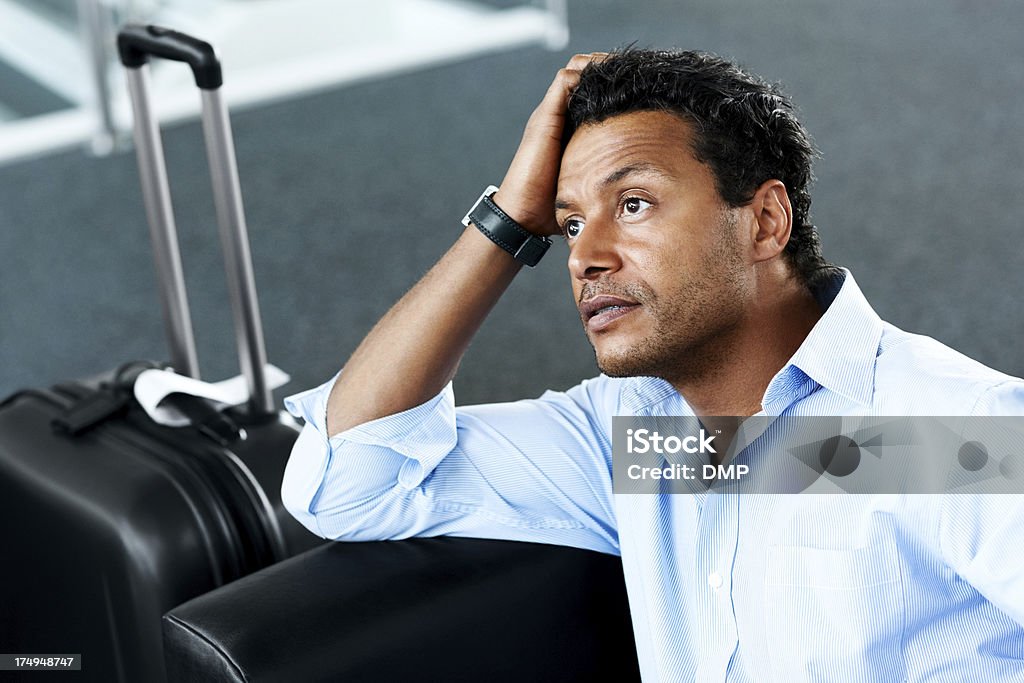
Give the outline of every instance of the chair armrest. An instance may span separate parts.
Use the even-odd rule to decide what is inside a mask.
[[[379,542],[327,544],[264,569],[179,606],[163,616],[164,646],[169,680],[208,681],[388,681],[392,680],[511,681],[640,680],[620,558],[588,551],[533,543],[441,537]]]

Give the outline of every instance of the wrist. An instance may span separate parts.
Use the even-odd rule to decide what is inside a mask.
[[[535,217],[532,212],[527,210],[518,202],[517,202],[513,193],[507,193],[503,194],[500,188],[497,192],[491,196],[491,200],[522,227],[531,233],[543,237],[547,234],[540,226],[542,222]]]
[[[496,186],[489,186],[462,220],[463,226],[473,224],[478,230],[496,245],[511,255],[518,261],[531,267],[536,265],[552,244],[547,236],[528,230],[496,203],[493,198],[499,192]]]

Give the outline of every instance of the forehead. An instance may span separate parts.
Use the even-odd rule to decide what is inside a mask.
[[[563,154],[559,179],[559,193],[580,191],[615,174],[617,170],[634,168],[643,169],[650,175],[656,174],[680,181],[709,174],[709,168],[694,158],[692,148],[693,135],[691,124],[675,114],[658,111],[643,111],[619,115],[597,123],[587,124],[575,131]]]

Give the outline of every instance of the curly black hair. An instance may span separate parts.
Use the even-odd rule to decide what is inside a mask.
[[[798,277],[809,287],[835,268],[823,258],[817,231],[809,221],[811,199],[812,163],[818,153],[803,125],[798,121],[791,100],[776,86],[713,54],[696,51],[660,51],[628,47],[610,54],[606,59],[589,63],[582,71],[579,84],[569,99],[566,140],[581,126],[635,111],[664,111],[678,115],[692,125],[694,136],[692,150],[697,161],[707,164],[713,172],[719,194],[733,208],[750,203],[757,188],[768,179],[779,179],[785,186],[793,208],[793,227],[785,253]]]

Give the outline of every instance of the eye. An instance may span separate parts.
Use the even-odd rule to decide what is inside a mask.
[[[637,197],[625,197],[622,203],[622,213],[625,215],[634,216],[642,213],[652,206],[652,203],[644,199]]]
[[[573,239],[577,237],[583,229],[585,224],[580,218],[572,217],[563,222],[562,229],[563,234],[566,239]]]

